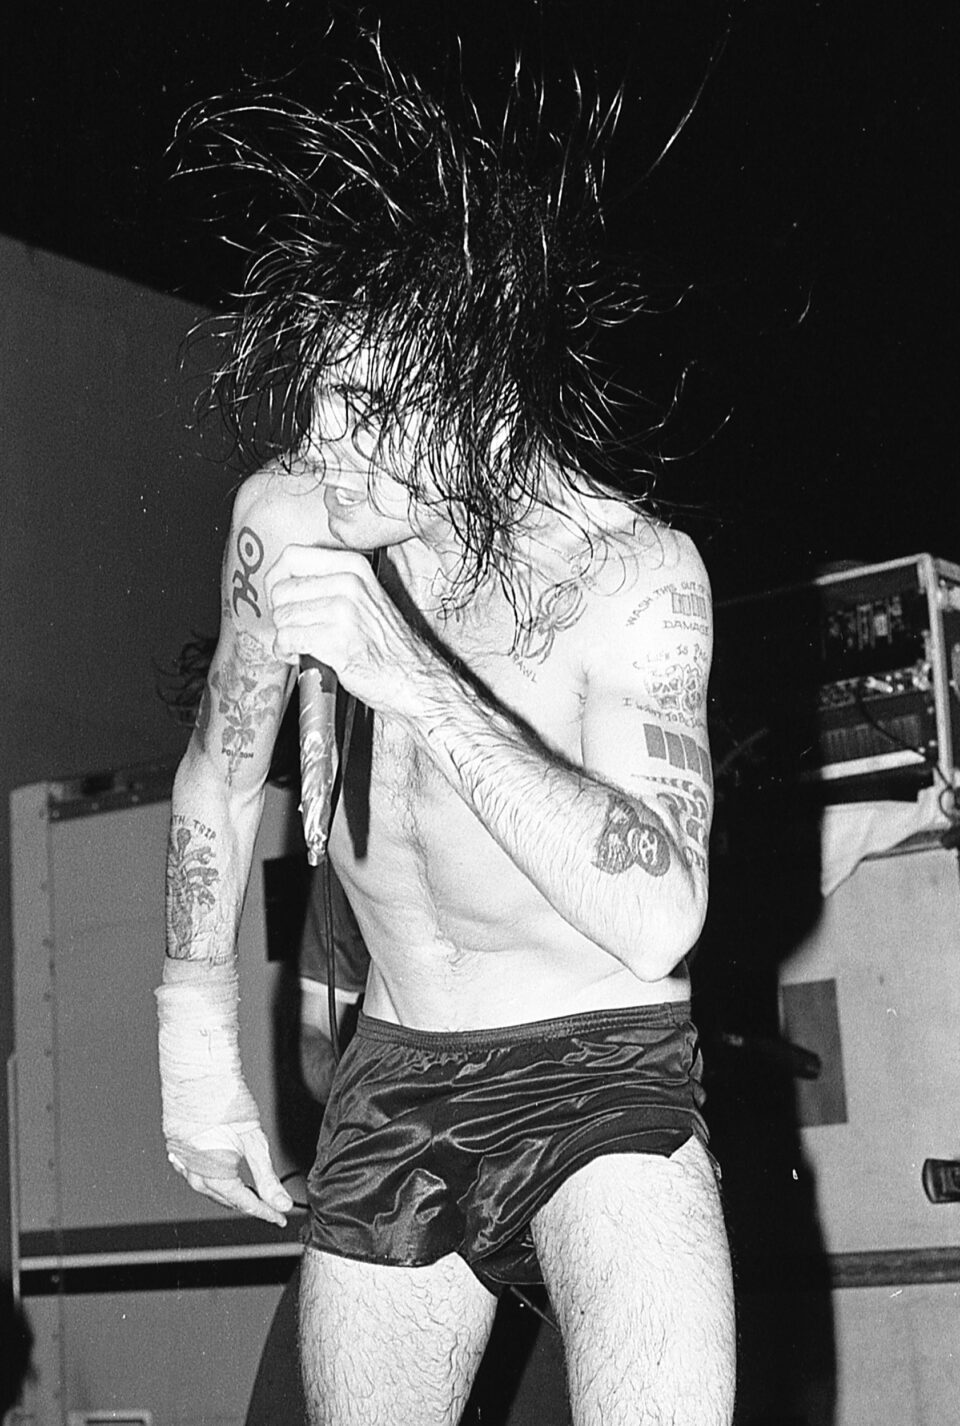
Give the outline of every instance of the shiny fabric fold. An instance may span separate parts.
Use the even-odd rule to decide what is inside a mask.
[[[694,1133],[706,1144],[700,1055],[688,1003],[673,1003],[586,1014],[495,1029],[450,1034],[413,1030],[361,1015],[356,1033],[341,1062],[309,1181],[310,1219],[307,1243],[331,1253],[377,1263],[412,1266],[431,1263],[452,1252],[459,1253],[486,1287],[498,1293],[505,1284],[541,1282],[530,1226],[533,1216],[565,1179],[596,1157],[613,1153],[671,1154]]]

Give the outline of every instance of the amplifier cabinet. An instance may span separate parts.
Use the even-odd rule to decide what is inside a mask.
[[[956,851],[931,849],[867,860],[824,901],[820,920],[780,968],[780,992],[784,1037],[820,1056],[819,1076],[795,1080],[801,1140],[807,1168],[811,1172],[825,1249],[832,1254],[940,1250],[960,1265],[960,1202],[932,1204],[925,1193],[921,1176],[925,1159],[960,1159],[960,1048],[960,881]]]
[[[775,1314],[800,1325],[816,1323],[829,1332],[829,1348],[820,1350],[819,1368],[794,1379],[793,1421],[810,1426],[927,1426],[956,1419],[960,1388],[957,1324],[960,1307],[960,1202],[931,1203],[923,1188],[925,1159],[960,1160],[960,1049],[960,884],[957,851],[932,848],[868,859],[824,901],[821,919],[779,969],[783,1037],[820,1057],[818,1077],[794,1080],[800,1148],[797,1191],[811,1194],[833,1290],[828,1304],[812,1294],[786,1301],[773,1294],[743,1303],[743,1334],[764,1341]],[[783,1393],[757,1421],[779,1419]]]
[[[844,567],[806,582],[718,604],[715,669],[711,692],[714,754],[719,768],[756,787],[797,783],[816,789],[822,801],[856,801],[887,797],[910,798],[933,781],[945,789],[957,787],[960,759],[960,567],[926,553],[882,563]]]
[[[27,1421],[45,1426],[76,1420],[153,1419],[155,1426],[241,1426],[266,1332],[283,1284],[299,1258],[302,1215],[292,1214],[286,1231],[230,1213],[192,1191],[168,1164],[161,1133],[154,988],[160,979],[164,945],[163,884],[172,769],[140,769],[18,788],[11,796],[14,932],[14,1087],[10,1141],[15,1145],[15,1262],[24,1309],[34,1332],[35,1379],[27,1385]],[[304,1168],[283,1131],[276,1027],[277,998],[296,969],[268,947],[270,870],[288,861],[305,864],[295,796],[271,787],[268,793],[239,935],[242,1059],[280,1174]]]

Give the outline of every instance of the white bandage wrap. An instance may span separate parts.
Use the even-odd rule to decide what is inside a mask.
[[[211,1178],[235,1178],[240,1158],[249,1157],[251,1139],[262,1139],[258,1110],[241,1073],[238,1039],[238,979],[234,968],[166,960],[162,985],[156,989],[159,1023],[159,1057],[164,1131],[169,1157],[175,1167]]]

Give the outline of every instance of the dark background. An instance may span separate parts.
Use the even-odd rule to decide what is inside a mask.
[[[668,463],[658,488],[700,540],[720,596],[805,576],[829,559],[889,559],[923,550],[960,559],[954,463],[956,307],[953,113],[957,66],[954,0],[928,0],[922,5],[766,0],[720,6],[711,0],[485,0],[381,0],[380,5],[338,5],[341,36],[351,15],[382,16],[387,46],[409,64],[435,69],[455,32],[463,37],[467,74],[479,90],[504,84],[518,43],[550,67],[572,59],[610,88],[624,80],[628,98],[610,168],[610,194],[634,190],[617,211],[615,237],[643,253],[667,297],[688,292],[682,303],[638,335],[646,390],[662,404],[687,370],[681,413],[664,436]],[[238,258],[215,236],[165,154],[177,119],[189,102],[264,78],[303,98],[318,93],[315,66],[331,6],[311,0],[100,0],[84,5],[37,1],[6,9],[0,23],[0,232],[165,291],[216,307],[239,278]],[[653,175],[638,185],[709,76],[692,118]]]

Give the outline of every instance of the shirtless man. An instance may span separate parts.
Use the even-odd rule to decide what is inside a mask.
[[[369,746],[356,734],[328,848],[372,958],[360,1023],[338,1071],[310,1182],[311,1215],[301,1302],[301,1354],[312,1423],[325,1426],[452,1426],[460,1419],[504,1283],[545,1281],[564,1342],[576,1426],[726,1426],[733,1412],[733,1317],[729,1262],[713,1167],[707,1152],[686,962],[705,915],[711,784],[705,713],[711,642],[709,579],[691,542],[573,468],[557,420],[541,421],[532,444],[517,435],[544,414],[522,373],[585,340],[577,272],[549,246],[575,176],[571,149],[552,190],[519,164],[490,196],[490,145],[450,131],[418,90],[387,72],[366,157],[382,167],[388,111],[409,145],[377,224],[368,183],[359,182],[366,282],[343,279],[344,232],[328,233],[317,262],[339,252],[308,315],[309,377],[299,381],[295,455],[268,464],[239,489],[224,561],[222,627],[202,713],[175,782],[169,870],[170,940],[160,1001],[164,1124],[171,1160],[196,1190],[277,1224],[292,1204],[276,1178],[236,1054],[235,938],[272,745],[302,654],[323,660],[372,718]],[[315,118],[309,159],[341,155],[336,209],[322,221],[342,225],[363,159],[363,103],[353,102],[347,144],[324,117]],[[468,219],[432,206],[431,246],[396,240],[439,172],[446,200],[462,197]],[[403,250],[408,307],[389,301],[389,253]],[[563,363],[563,382],[592,381],[587,362]],[[411,254],[426,252],[414,281]]]

